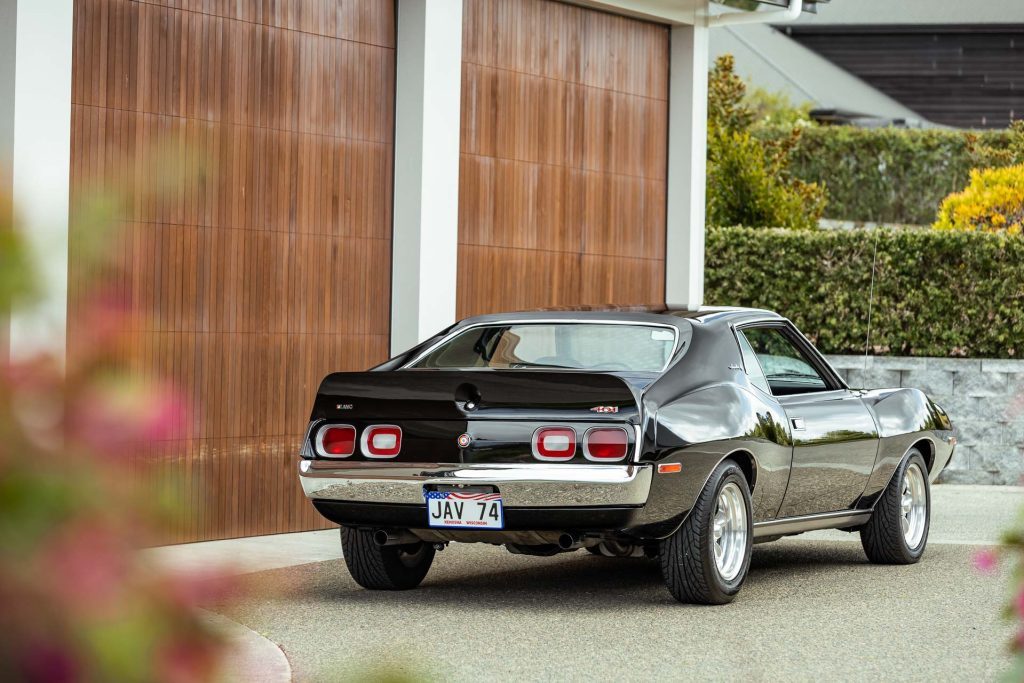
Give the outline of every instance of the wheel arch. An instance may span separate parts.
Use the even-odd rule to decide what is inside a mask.
[[[757,483],[758,471],[757,461],[754,455],[748,450],[740,448],[731,452],[724,457],[721,461],[730,460],[736,463],[744,473],[747,480],[750,493],[753,494]]]
[[[925,437],[920,439],[910,446],[904,456],[904,460],[911,450],[915,448],[920,452],[925,461],[929,474],[932,472],[935,460],[935,443],[929,438]]]
[[[934,442],[930,437],[920,436],[907,446],[898,459],[894,458],[892,469],[884,480],[879,481],[874,490],[870,495],[863,496],[857,505],[857,509],[873,509],[878,499],[892,481],[910,455],[915,450],[920,453],[925,462],[926,468],[930,474],[935,460],[936,451]]]

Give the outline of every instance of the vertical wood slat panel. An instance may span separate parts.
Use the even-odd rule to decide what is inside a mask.
[[[168,486],[180,478],[179,501],[188,514],[170,539],[188,541],[326,527],[302,495],[295,472],[295,458],[315,389],[326,372],[367,368],[387,357],[389,331],[392,145],[394,86],[394,4],[392,0],[293,0],[275,3],[211,3],[200,0],[75,0],[71,199],[81,202],[93,189],[130,190],[120,221],[123,273],[120,287],[140,315],[124,360],[139,372],[164,374],[180,388],[195,410],[186,429],[159,446],[172,467],[147,485]],[[69,349],[84,342],[89,332],[74,321],[90,303],[85,285],[87,236],[75,230],[71,240]],[[210,171],[166,184],[167,158],[182,154]],[[164,181],[169,190],[157,200],[149,190]],[[146,468],[130,469],[142,478]]]
[[[556,305],[661,303],[664,298],[665,227],[668,93],[668,28],[551,0],[466,0],[464,15],[457,314],[461,316]]]

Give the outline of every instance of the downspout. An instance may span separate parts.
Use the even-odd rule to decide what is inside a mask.
[[[732,12],[708,17],[708,27],[714,27],[732,25],[762,23],[782,23],[794,21],[800,17],[803,9],[803,0],[790,0],[788,8],[782,10],[743,12]]]

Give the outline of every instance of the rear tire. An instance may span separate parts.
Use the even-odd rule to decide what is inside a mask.
[[[380,546],[373,540],[373,531],[342,526],[340,532],[344,558],[352,578],[362,587],[373,590],[404,590],[414,588],[420,584],[431,566],[436,551],[432,545],[424,542],[402,545]]]
[[[744,473],[735,462],[726,459],[716,467],[685,521],[677,531],[661,543],[660,559],[663,578],[670,592],[680,602],[702,604],[723,604],[731,602],[740,589],[749,570],[752,545],[752,512],[749,488]]]
[[[860,530],[862,545],[869,561],[879,564],[913,564],[920,559],[925,549],[930,525],[930,488],[927,468],[923,457],[917,449],[911,449],[876,502],[873,513],[869,520]]]

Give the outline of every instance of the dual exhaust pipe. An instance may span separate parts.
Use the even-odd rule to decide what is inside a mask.
[[[407,545],[420,543],[421,539],[414,534],[406,530],[396,530],[378,529],[373,534],[373,539],[376,545],[381,547],[399,545]]]

